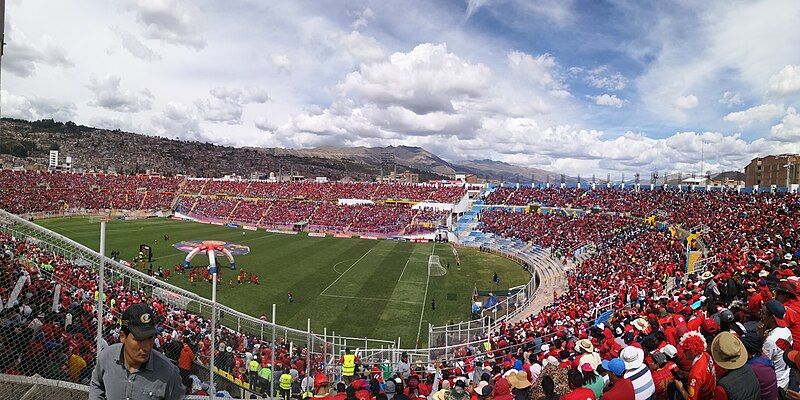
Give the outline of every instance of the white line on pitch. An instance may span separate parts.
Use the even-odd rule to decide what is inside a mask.
[[[404,267],[399,278],[398,277],[398,282],[400,282],[406,268],[410,260],[409,258],[406,262]]]
[[[415,345],[415,349],[419,347],[419,341],[424,312],[425,308],[425,303],[427,299],[428,286],[430,278],[430,274],[428,272],[426,281],[424,298],[423,299],[421,311],[417,337]],[[433,248],[435,249],[435,241],[434,244]]]
[[[338,277],[327,287],[319,294],[321,295],[323,294],[331,287],[355,265],[367,255],[371,252],[374,247],[372,248],[371,248],[363,255],[357,260],[346,270]]]
[[[407,304],[418,305],[422,303],[417,302],[398,300],[383,298],[362,297],[358,296],[345,296],[341,295],[321,294],[321,296],[338,298],[351,299],[365,300],[376,301],[384,301],[388,302],[405,303]]]

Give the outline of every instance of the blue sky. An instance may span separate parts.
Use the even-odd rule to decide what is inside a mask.
[[[243,146],[297,147],[410,145],[423,147],[451,161],[488,158],[572,174],[700,172],[700,144],[704,142],[706,170],[741,169],[753,156],[800,151],[800,2],[782,0],[705,2],[687,1],[452,0],[444,1],[225,1],[142,0],[57,2],[42,0],[9,0],[6,15],[7,48],[3,61],[2,116],[31,119],[51,118],[148,134]]]

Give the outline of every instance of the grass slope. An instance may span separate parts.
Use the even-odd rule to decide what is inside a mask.
[[[258,231],[253,231],[165,219],[148,219],[135,221],[112,221],[108,223],[106,251],[119,250],[123,259],[133,259],[142,243],[152,246],[154,271],[160,264],[169,269],[182,261],[186,254],[172,248],[174,242],[192,240],[222,240],[251,246],[251,254],[236,257],[238,267],[259,275],[261,285],[244,284],[240,286],[235,283],[235,273],[225,267],[221,268],[224,283],[218,286],[217,300],[232,308],[257,317],[263,314],[271,316],[271,304],[277,304],[277,320],[279,324],[305,330],[308,317],[312,320],[312,331],[321,332],[323,328],[350,336],[392,340],[398,337],[407,345],[415,344],[421,325],[420,346],[427,342],[427,323],[440,324],[468,319],[471,293],[475,283],[479,289],[505,288],[526,283],[531,278],[518,265],[504,258],[470,249],[460,249],[462,271],[457,271],[450,244],[419,244],[397,241],[307,237],[303,234],[295,236]],[[73,239],[93,249],[99,249],[99,225],[86,218],[60,218],[36,221],[41,225]],[[204,282],[189,284],[187,275],[172,274],[169,283],[211,298],[211,284]],[[443,277],[427,277],[428,256],[432,254],[440,255],[442,265],[451,262],[450,272]],[[207,266],[207,258],[198,255],[191,265]],[[501,278],[501,287],[495,286],[490,281],[495,270]],[[291,290],[296,302],[288,304],[286,293]],[[436,310],[431,310],[431,299],[436,299]],[[228,282],[233,277],[234,287],[230,288]],[[164,235],[169,235],[169,242],[164,242]]]

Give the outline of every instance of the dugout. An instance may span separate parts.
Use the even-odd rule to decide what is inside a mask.
[[[292,227],[292,230],[298,232],[302,232],[308,224],[308,221],[297,221],[299,222],[295,222]]]

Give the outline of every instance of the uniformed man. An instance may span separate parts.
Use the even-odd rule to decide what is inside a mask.
[[[141,303],[134,303],[124,311],[120,320],[121,330],[119,343],[110,346],[98,354],[91,379],[89,395],[89,400],[112,399],[128,399],[132,400],[147,399],[182,399],[186,393],[178,369],[168,358],[158,351],[153,351],[154,339],[157,333],[155,326],[155,315],[150,307]]]
[[[291,388],[293,379],[287,366],[281,375],[280,374],[279,381],[279,387],[280,397],[284,400],[289,400],[291,393]]]
[[[253,359],[249,361],[248,366],[248,381],[251,386],[251,390],[255,392],[259,392],[260,383],[258,374],[260,369],[260,364],[256,355],[253,355]]]
[[[357,357],[351,352],[349,348],[345,348],[345,354],[341,356],[340,362],[342,366],[342,376],[346,383],[350,383],[354,378],[355,371],[356,367]]]

